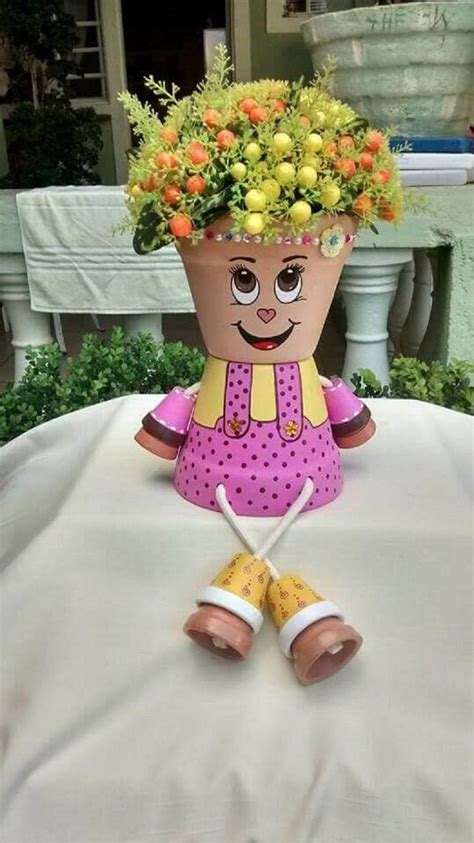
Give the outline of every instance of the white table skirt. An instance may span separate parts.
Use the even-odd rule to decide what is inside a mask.
[[[108,186],[42,188],[18,193],[16,197],[31,298],[32,309],[38,311],[68,313],[169,313],[194,312],[194,307],[181,260],[173,245],[146,256],[139,256],[133,251],[131,234],[114,231],[126,216],[123,187]]]
[[[137,447],[131,438],[143,415],[156,402],[153,396],[132,396],[75,413],[33,430],[2,450],[3,502],[0,521],[3,545],[4,785],[3,843],[250,843],[469,843],[471,839],[471,571],[469,417],[417,402],[370,401],[379,428],[377,436],[362,449],[343,453],[346,482],[341,498],[322,510],[302,515],[271,556],[280,568],[296,570],[338,603],[366,638],[355,662],[324,684],[305,688],[296,684],[291,665],[278,651],[276,631],[268,617],[247,663],[228,663],[193,645],[180,631],[197,593],[240,546],[221,515],[194,507],[177,496],[171,484],[172,467]],[[245,519],[256,537],[265,536],[273,521]]]

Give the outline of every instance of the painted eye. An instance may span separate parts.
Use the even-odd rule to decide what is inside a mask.
[[[245,305],[253,304],[257,299],[259,295],[260,289],[259,281],[252,271],[243,266],[239,266],[231,268],[231,288],[233,296],[238,303]]]
[[[301,292],[303,280],[302,275],[304,268],[298,265],[289,265],[280,271],[275,280],[274,288],[276,296],[281,303],[289,303],[297,299]]]

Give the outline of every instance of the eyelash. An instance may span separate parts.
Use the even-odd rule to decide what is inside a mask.
[[[305,271],[305,267],[302,265],[295,263],[291,263],[293,264],[287,264],[285,268],[289,268],[298,272],[302,275]]]
[[[238,272],[242,270],[245,270],[251,272],[253,271],[249,269],[249,267],[245,265],[240,263],[241,264],[236,264],[232,265],[229,269],[229,273],[233,276]]]

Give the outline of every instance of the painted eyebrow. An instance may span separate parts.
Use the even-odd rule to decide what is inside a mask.
[[[294,259],[298,258],[307,259],[307,255],[292,255],[282,259],[282,262],[287,262]]]
[[[236,256],[228,259],[230,260],[228,261],[243,260],[254,263],[257,261],[253,258],[248,256]]]

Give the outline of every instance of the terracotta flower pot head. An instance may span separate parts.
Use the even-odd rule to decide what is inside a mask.
[[[280,363],[305,359],[312,355],[318,342],[344,264],[352,248],[357,225],[354,216],[322,216],[312,234],[298,238],[288,237],[289,243],[285,243],[285,231],[280,239],[284,242],[267,245],[254,242],[254,237],[244,240],[224,239],[232,231],[233,219],[225,215],[215,223],[204,238],[194,245],[189,239],[180,239],[178,248],[184,264],[205,343],[210,354],[220,359],[255,363]],[[330,256],[331,249],[338,254]]]

